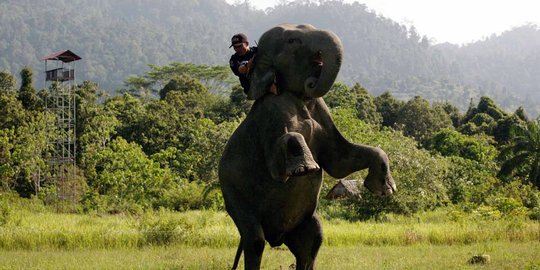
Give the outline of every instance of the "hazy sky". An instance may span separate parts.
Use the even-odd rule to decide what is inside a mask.
[[[499,34],[516,26],[520,26],[529,23],[534,23],[540,26],[540,0],[413,0],[357,0],[358,2],[366,4],[368,8],[385,17],[390,18],[398,23],[415,26],[419,34],[428,36],[436,41],[436,43],[449,42],[457,44],[469,43],[489,36],[494,33]],[[256,7],[262,9],[272,6],[283,0],[248,0]],[[225,0],[231,4],[239,0]],[[345,2],[356,2],[353,0],[345,0]]]

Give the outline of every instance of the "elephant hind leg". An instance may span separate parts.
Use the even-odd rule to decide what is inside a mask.
[[[260,269],[263,251],[264,251],[265,243],[264,237],[261,229],[260,233],[256,231],[254,232],[249,232],[245,233],[242,237],[242,243],[244,251],[245,269]]]
[[[289,248],[296,258],[296,269],[307,270],[315,269],[315,262],[318,251],[322,243],[323,237],[321,224],[317,216],[313,216],[308,218],[292,231],[285,236],[285,243]]]
[[[265,239],[263,230],[259,220],[255,216],[247,207],[247,203],[239,197],[235,190],[225,185],[221,186],[227,211],[235,223],[240,234],[241,240],[233,266],[237,265],[237,258],[239,258],[240,249],[243,250],[244,256],[244,264],[246,270],[256,269],[260,269],[261,261],[265,246]]]

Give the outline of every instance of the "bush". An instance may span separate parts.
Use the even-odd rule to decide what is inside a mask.
[[[180,228],[181,223],[177,220],[172,217],[173,216],[168,215],[166,211],[161,211],[156,215],[150,211],[145,214],[139,223],[138,228],[143,236],[145,244],[156,245],[168,245],[177,241],[180,239],[181,235],[187,233],[185,228]]]
[[[160,168],[159,164],[148,158],[139,145],[127,142],[124,138],[118,137],[110,142],[106,147],[97,151],[92,158],[95,160],[96,176],[89,179],[89,183],[90,189],[84,197],[86,208],[94,206],[94,210],[103,209],[110,213],[121,212],[138,212],[142,210],[155,208],[166,192],[174,186],[174,180],[172,174],[169,169]]]
[[[223,209],[223,199],[220,190],[212,190],[205,193],[207,184],[199,181],[188,182],[187,180],[180,180],[180,182],[172,188],[165,191],[162,200],[157,204],[161,207],[177,211],[197,210],[208,209],[219,210]]]
[[[494,220],[499,219],[502,215],[500,211],[496,208],[491,206],[481,206],[472,212],[472,213],[474,217],[476,217],[489,220]]]
[[[319,200],[318,213],[323,219],[329,220],[334,219],[342,219],[352,221],[360,219],[366,219],[376,215],[372,215],[366,214],[364,217],[358,214],[364,212],[358,211],[355,200],[351,199],[329,200],[322,198]]]
[[[0,206],[0,227],[2,227],[6,225],[10,222],[11,210],[8,206],[7,204],[3,203]]]
[[[430,148],[444,156],[457,156],[480,162],[487,162],[493,160],[498,154],[494,146],[492,146],[486,138],[478,136],[473,137],[462,134],[457,131],[449,129],[442,129],[435,134],[431,140]]]
[[[35,197],[29,199],[20,197],[20,195],[13,191],[9,191],[7,192],[0,192],[0,205],[8,208],[10,212],[14,213],[17,212],[26,211],[38,213],[46,212],[47,208],[42,201]]]
[[[496,169],[495,165],[492,163],[483,164],[476,161],[455,156],[447,158],[449,162],[443,182],[447,190],[450,201],[455,204],[464,204],[471,203],[477,205],[485,204],[485,199],[496,190],[499,180],[494,177]]]
[[[442,157],[432,156],[428,151],[417,148],[417,143],[413,140],[396,131],[389,129],[378,130],[378,127],[371,126],[354,117],[354,111],[347,109],[333,109],[333,117],[336,125],[345,137],[354,142],[380,147],[388,154],[390,162],[390,168],[397,186],[398,192],[388,199],[382,200],[365,192],[362,199],[356,201],[356,209],[358,213],[358,217],[363,219],[377,216],[383,213],[391,212],[400,213],[413,213],[419,211],[431,209],[441,205],[445,205],[448,201],[446,193],[446,188],[443,182],[447,169],[450,164],[448,160]],[[349,178],[354,179],[361,179],[366,175],[366,171],[352,174]]]
[[[530,210],[529,218],[533,220],[540,221],[540,207],[536,207]]]

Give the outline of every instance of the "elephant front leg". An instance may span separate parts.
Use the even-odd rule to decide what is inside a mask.
[[[279,138],[270,151],[272,154],[269,159],[269,165],[271,176],[275,179],[283,182],[287,181],[289,177],[300,176],[321,170],[319,166],[315,161],[311,152],[304,138],[300,133],[294,132],[288,132]]]

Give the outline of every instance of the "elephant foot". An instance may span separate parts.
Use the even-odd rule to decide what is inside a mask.
[[[306,159],[306,157],[302,155],[303,156],[298,156],[290,158],[287,163],[288,163],[286,171],[287,178],[288,177],[303,176],[320,170],[319,166],[314,160]]]

